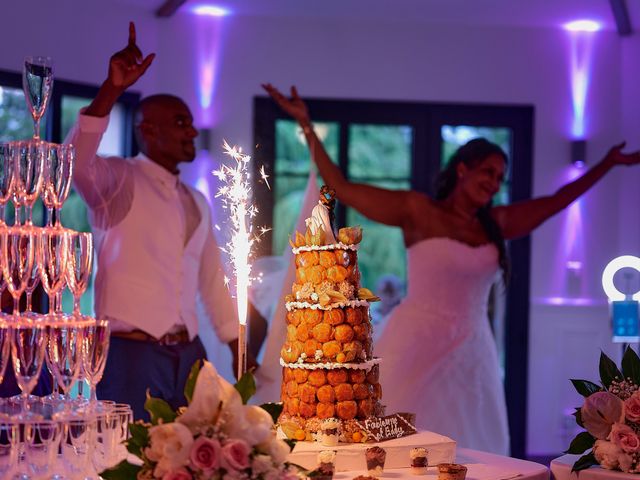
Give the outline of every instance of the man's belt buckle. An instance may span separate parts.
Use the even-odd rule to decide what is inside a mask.
[[[188,341],[188,334],[185,330],[184,332],[170,333],[164,335],[157,340],[157,343],[163,346],[173,346],[189,342]]]

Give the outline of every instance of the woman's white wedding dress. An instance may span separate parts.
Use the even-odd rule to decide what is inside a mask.
[[[492,243],[476,247],[448,238],[438,237],[422,240],[408,249],[408,292],[401,304],[391,313],[383,336],[375,346],[375,354],[382,358],[380,380],[383,387],[383,403],[387,405],[387,413],[402,412],[415,412],[417,428],[444,434],[458,442],[458,446],[508,455],[509,443],[507,418],[503,386],[500,377],[496,346],[490,327],[487,312],[487,303],[490,289],[498,270],[498,251]]]

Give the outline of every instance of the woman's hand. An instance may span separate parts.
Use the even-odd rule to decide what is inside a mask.
[[[310,125],[310,120],[308,110],[306,105],[299,95],[295,86],[291,86],[291,98],[287,99],[280,91],[270,84],[262,84],[263,89],[271,96],[281,109],[292,117],[302,125]]]
[[[624,153],[621,151],[625,146],[627,142],[622,142],[621,144],[613,146],[608,152],[605,157],[605,161],[610,163],[612,165],[628,165],[626,166],[635,165],[640,163],[640,151],[629,153]]]

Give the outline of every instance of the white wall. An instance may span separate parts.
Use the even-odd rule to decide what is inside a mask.
[[[143,93],[170,91],[184,97],[193,108],[197,120],[203,117],[197,103],[198,35],[208,36],[207,49],[219,48],[218,73],[210,125],[214,129],[211,142],[213,155],[217,158],[222,138],[252,150],[252,97],[261,93],[260,82],[270,82],[282,88],[296,83],[303,95],[316,97],[527,104],[535,105],[534,158],[534,194],[549,194],[567,179],[572,109],[568,34],[559,29],[479,28],[385,22],[354,23],[327,20],[227,17],[208,26],[184,12],[168,20],[157,20],[145,13],[112,6],[107,11],[99,10],[97,2],[72,2],[81,11],[72,11],[70,0],[59,5],[42,0],[12,4],[9,19],[5,14],[0,35],[0,68],[18,69],[23,55],[44,53],[55,57],[59,77],[98,83],[104,76],[108,56],[125,42],[128,19],[137,20],[139,42],[145,52],[156,51],[159,57],[139,86]],[[581,201],[583,251],[568,259],[564,251],[569,214],[562,213],[539,228],[533,236],[530,345],[528,450],[532,454],[553,454],[566,448],[565,408],[578,405],[579,398],[573,394],[567,377],[597,378],[597,356],[600,348],[614,353],[617,349],[608,342],[607,307],[599,282],[600,272],[610,259],[622,253],[637,254],[640,231],[635,213],[640,168],[614,171]],[[634,83],[640,68],[638,39],[621,39],[611,32],[599,32],[594,40],[592,77],[587,102],[588,163],[594,164],[612,144],[626,137],[631,140],[640,125],[640,96]],[[31,4],[37,4],[47,20],[36,21],[38,32],[26,36],[24,31]],[[548,305],[550,297],[590,299],[591,305],[576,307]],[[577,279],[566,280],[565,260],[581,260],[584,266]],[[194,170],[208,171],[209,165],[196,165],[186,175],[194,177]]]

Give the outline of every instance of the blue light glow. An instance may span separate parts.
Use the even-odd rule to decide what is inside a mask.
[[[197,15],[203,16],[218,17],[223,17],[230,14],[230,11],[224,8],[218,6],[212,5],[196,5],[190,10]]]
[[[580,20],[577,20],[564,24],[565,29],[571,32],[595,32],[600,30],[601,26],[599,22],[593,20],[584,19]]]

